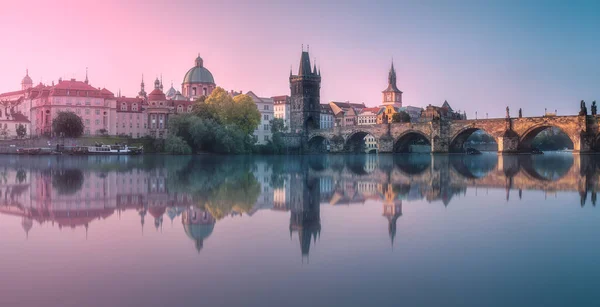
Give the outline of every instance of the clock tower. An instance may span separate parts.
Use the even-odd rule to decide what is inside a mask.
[[[396,73],[394,67],[393,62],[392,62],[388,77],[388,86],[383,92],[383,105],[386,106],[402,107],[402,92],[397,88],[396,81]]]

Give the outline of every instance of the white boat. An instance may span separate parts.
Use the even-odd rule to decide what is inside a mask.
[[[141,150],[137,148],[119,145],[101,145],[97,146],[86,146],[87,150],[86,154],[93,154],[114,155],[128,155],[137,154],[141,153]]]

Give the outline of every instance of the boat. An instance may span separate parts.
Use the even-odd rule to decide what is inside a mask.
[[[131,147],[119,145],[97,145],[95,146],[88,146],[78,147],[75,151],[74,149],[74,154],[80,154],[101,155],[133,155],[142,153],[141,148]]]

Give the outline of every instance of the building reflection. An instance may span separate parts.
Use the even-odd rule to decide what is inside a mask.
[[[518,197],[530,190],[541,190],[550,193],[574,191],[579,193],[582,207],[589,201],[595,206],[599,186],[598,158],[592,156],[552,155],[535,157],[484,155],[480,156],[384,155],[352,156],[333,155],[329,156],[276,157],[268,159],[247,157],[123,157],[119,158],[77,157],[0,157],[0,214],[19,216],[26,238],[39,225],[48,223],[57,227],[82,228],[88,229],[93,223],[127,211],[139,213],[140,229],[144,233],[147,221],[153,231],[162,231],[166,217],[171,224],[180,217],[184,232],[199,253],[220,219],[244,214],[251,216],[262,210],[270,210],[290,214],[289,231],[292,238],[297,238],[302,259],[308,258],[311,248],[321,236],[320,206],[353,206],[372,202],[381,204],[392,246],[397,235],[397,221],[402,214],[402,206],[414,201],[438,202],[448,207],[456,196],[466,193],[468,189],[505,189],[508,200],[511,190],[518,190]]]

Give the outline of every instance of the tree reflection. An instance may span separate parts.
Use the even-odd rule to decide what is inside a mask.
[[[77,193],[82,188],[84,180],[84,176],[82,171],[78,169],[58,169],[51,171],[52,185],[57,192],[62,195],[69,195]]]

